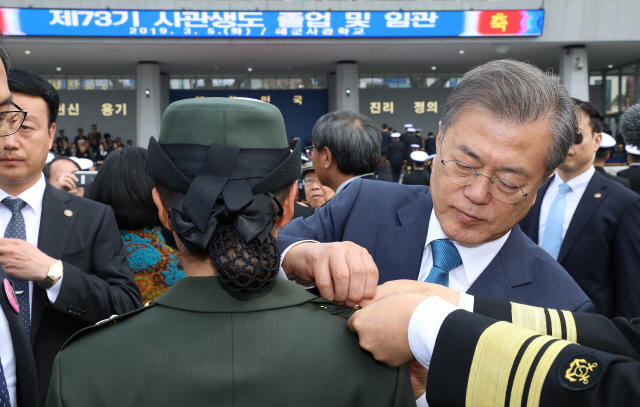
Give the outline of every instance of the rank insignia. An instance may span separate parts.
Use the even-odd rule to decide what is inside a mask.
[[[559,379],[563,387],[569,390],[576,391],[586,390],[594,386],[600,379],[602,375],[603,369],[601,360],[597,356],[590,354],[574,355],[568,358],[561,363],[559,369]]]

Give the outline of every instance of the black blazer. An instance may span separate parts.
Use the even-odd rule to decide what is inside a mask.
[[[640,220],[640,196],[619,184],[606,178],[595,172],[580,201],[572,218],[559,252],[558,261],[570,274],[594,303],[598,312],[610,318],[621,316],[630,319],[640,316]],[[550,184],[550,180],[539,190],[536,202],[527,215],[520,223],[522,230],[537,244],[541,204]]]
[[[615,181],[619,183],[627,188],[631,189],[631,185],[629,180],[615,175],[609,174],[603,167],[595,166],[594,165],[595,170],[601,174],[603,176],[608,179]]]
[[[36,369],[29,340],[23,325],[18,316],[10,304],[4,292],[4,280],[8,277],[0,265],[0,268],[0,300],[0,312],[3,312],[8,322],[15,357],[17,384],[16,393],[21,407],[36,407],[38,404],[38,390]]]
[[[68,338],[79,330],[92,325],[115,314],[122,314],[141,307],[141,296],[128,263],[120,234],[111,207],[58,190],[47,183],[44,194],[39,233],[38,248],[51,257],[62,260],[64,275],[59,294],[54,304],[50,305],[46,292],[34,283],[33,287],[31,329],[31,339],[37,371],[39,392],[38,396],[41,407],[45,404],[54,358]]]
[[[628,169],[620,171],[617,175],[618,177],[626,179],[630,181],[630,188],[636,193],[640,194],[640,166],[630,166]]]

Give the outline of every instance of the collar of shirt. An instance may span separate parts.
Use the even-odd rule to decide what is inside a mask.
[[[587,186],[596,170],[592,165],[588,170],[567,182],[567,183],[571,189],[571,191],[577,195],[579,200],[586,190]],[[553,190],[556,194],[559,189],[559,185],[565,182],[557,173],[553,179],[548,191]]]
[[[425,246],[430,255],[430,243],[435,240],[440,239],[447,239],[452,241],[458,250],[462,261],[462,265],[452,271],[462,268],[466,279],[466,289],[470,287],[495,257],[501,249],[510,235],[510,231],[500,238],[490,242],[472,245],[464,244],[454,241],[445,235],[437,218],[434,210],[431,215],[429,225]],[[431,265],[434,263],[431,258]]]
[[[353,181],[358,178],[361,178],[365,176],[372,175],[374,174],[372,173],[366,173],[368,174],[363,174],[355,176],[343,182],[337,189],[335,193],[338,194],[347,186]]]
[[[13,198],[19,198],[26,202],[34,211],[39,220],[42,210],[43,195],[46,187],[46,182],[43,174],[41,174],[40,178],[35,184],[25,191],[16,197],[10,197]],[[10,195],[3,190],[0,189],[0,201],[10,196]]]
[[[630,166],[628,167],[636,166],[640,166],[640,164],[638,163],[632,163],[628,165]]]

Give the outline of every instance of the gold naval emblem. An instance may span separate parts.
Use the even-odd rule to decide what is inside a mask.
[[[591,377],[587,374],[595,369],[598,365],[598,363],[589,364],[585,359],[576,359],[571,362],[569,369],[566,370],[565,376],[568,380],[572,382],[579,381],[586,385],[589,383],[589,378]]]
[[[64,215],[68,217],[70,217],[74,214],[73,213],[72,211],[67,209],[67,210],[64,211]]]
[[[602,194],[601,193],[598,193],[594,194],[594,197],[597,198],[601,198],[602,196]]]

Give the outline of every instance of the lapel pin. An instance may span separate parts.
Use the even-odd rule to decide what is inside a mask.
[[[64,215],[68,217],[69,217],[73,216],[73,212],[72,211],[67,209],[67,210],[64,211]]]
[[[597,198],[601,198],[602,196],[602,194],[600,193],[595,193],[594,197]]]
[[[8,279],[5,278],[3,283],[4,283],[5,294],[6,294],[9,301],[12,307],[16,313],[19,313],[20,311],[17,299],[13,290],[13,288],[10,283]]]

